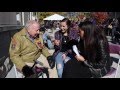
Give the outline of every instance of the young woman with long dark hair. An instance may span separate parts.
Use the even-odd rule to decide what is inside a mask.
[[[62,74],[64,66],[65,63],[72,58],[71,56],[73,55],[70,55],[70,51],[68,49],[68,42],[74,38],[75,34],[76,33],[70,34],[72,33],[71,28],[71,21],[67,18],[63,18],[65,19],[61,20],[60,25],[60,30],[55,33],[55,46],[54,44],[55,50],[54,55],[53,55],[55,59],[57,66],[56,64],[57,68],[58,76],[60,79],[62,76]]]
[[[75,58],[75,60],[71,60],[67,62],[64,68],[63,74],[63,78],[86,78],[97,77],[101,77],[107,74],[110,70],[110,66],[112,65],[112,61],[110,59],[109,51],[109,47],[107,39],[104,33],[104,32],[105,31],[100,28],[96,27],[96,25],[89,21],[84,21],[86,22],[81,22],[79,25],[80,37],[81,39],[78,45],[77,46],[79,51],[81,52],[80,55],[76,55]]]

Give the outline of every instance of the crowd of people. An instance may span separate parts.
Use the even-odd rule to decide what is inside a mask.
[[[42,54],[46,57],[46,61],[43,63],[47,63],[49,66],[48,68],[52,70],[56,69],[58,77],[59,78],[99,78],[104,76],[109,72],[113,61],[110,58],[110,52],[109,45],[108,41],[106,37],[107,35],[111,35],[114,39],[112,39],[119,43],[120,37],[120,31],[119,18],[118,20],[118,24],[115,24],[115,20],[109,21],[108,20],[109,24],[107,24],[104,28],[99,26],[91,21],[89,20],[85,20],[81,22],[72,22],[67,18],[65,18],[59,22],[53,23],[54,28],[49,26],[50,32],[48,32],[48,25],[47,28],[44,24],[43,28],[37,21],[32,20],[27,22],[24,28],[19,32],[14,35],[11,42],[9,52],[10,54],[10,58],[15,65],[16,65],[17,71],[27,77],[28,77],[34,74],[33,70],[31,68],[27,63],[33,63],[35,59],[36,60],[39,59],[40,55]],[[54,53],[52,55],[49,53],[49,49],[54,49]],[[51,67],[51,63],[56,63],[54,64]],[[57,77],[52,77],[55,78]]]

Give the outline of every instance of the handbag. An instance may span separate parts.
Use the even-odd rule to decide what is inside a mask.
[[[90,71],[93,78],[98,78],[102,77],[107,74],[108,70],[105,68],[107,67],[105,67],[98,69],[95,68],[90,64],[86,61],[84,61],[84,65],[88,67]]]
[[[101,70],[102,69],[98,69],[90,68],[89,69],[91,72],[92,77],[94,78],[98,78],[102,77]]]

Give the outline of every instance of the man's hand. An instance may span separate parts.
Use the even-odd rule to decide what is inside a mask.
[[[22,72],[25,77],[29,77],[34,74],[34,73],[31,67],[27,65],[26,65],[22,68]]]
[[[52,70],[55,66],[55,61],[53,57],[54,56],[48,56],[47,58],[49,65],[51,68]]]

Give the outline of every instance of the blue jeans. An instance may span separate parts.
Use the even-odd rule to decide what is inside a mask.
[[[71,58],[67,56],[65,60],[62,58],[63,53],[61,52],[60,51],[56,57],[55,58],[56,63],[57,65],[56,64],[57,68],[58,77],[61,78],[62,78],[62,76],[64,65],[67,61],[71,59]]]

